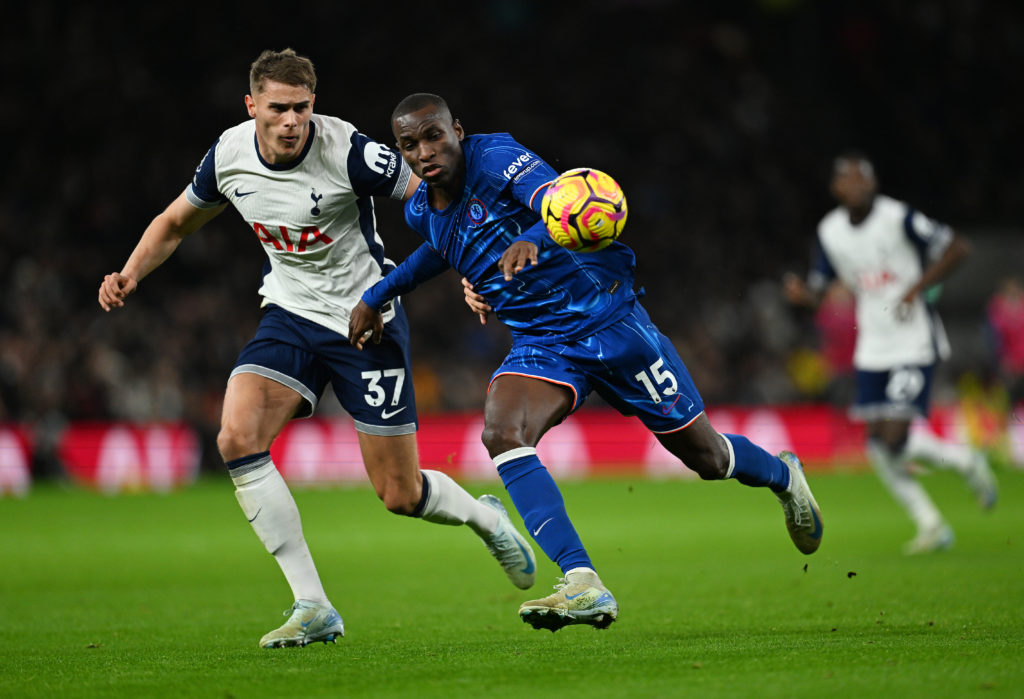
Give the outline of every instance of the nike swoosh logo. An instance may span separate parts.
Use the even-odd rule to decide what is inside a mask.
[[[256,519],[262,510],[262,507],[260,507],[255,515],[250,519],[248,519],[248,522],[251,523]]]
[[[238,198],[244,197],[252,194],[256,192],[257,190],[246,192],[241,192],[237,187],[233,195]]]
[[[542,523],[537,529],[532,532],[533,536],[537,536],[547,523],[551,522],[554,517],[550,517]]]
[[[523,554],[527,562],[526,568],[521,569],[521,572],[528,575],[534,572],[534,565],[526,548],[518,541],[516,541],[517,546],[519,547]]]
[[[815,524],[815,528],[811,535],[811,538],[816,539],[820,539],[822,535],[823,529],[822,523],[812,508],[811,510],[812,518]]]
[[[571,600],[575,599],[588,592],[589,592],[589,589],[588,589],[574,595],[566,595],[566,600]]]
[[[679,400],[682,394],[677,394],[675,399],[671,403],[666,405],[662,405],[661,410],[664,415],[668,415],[672,411]]]
[[[404,405],[403,407],[391,412],[384,410],[382,411],[381,416],[382,419],[388,419],[392,417],[405,410],[406,408]]]

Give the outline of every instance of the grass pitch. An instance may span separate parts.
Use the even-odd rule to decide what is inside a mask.
[[[954,550],[913,559],[899,553],[912,528],[870,473],[838,473],[810,476],[826,525],[823,548],[808,558],[796,552],[785,532],[780,509],[770,494],[729,482],[614,480],[562,484],[567,504],[603,577],[620,602],[620,619],[607,632],[572,626],[554,634],[529,628],[515,614],[520,601],[548,593],[559,572],[544,558],[534,590],[515,590],[469,529],[441,527],[387,514],[368,488],[298,491],[306,535],[331,599],[345,618],[347,637],[335,644],[266,651],[256,647],[261,635],[282,622],[291,598],[282,576],[241,515],[226,475],[169,495],[105,496],[73,489],[40,486],[24,500],[0,500],[0,697],[287,697],[291,696],[540,697],[709,697],[896,696],[905,697],[1024,696],[1024,472],[1002,472],[1000,502],[993,513],[980,512],[955,475],[936,473],[924,481],[958,533]],[[509,501],[498,483],[468,487],[474,495],[490,491]]]

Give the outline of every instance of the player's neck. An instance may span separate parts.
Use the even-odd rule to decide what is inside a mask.
[[[459,178],[458,186],[432,185],[428,185],[428,202],[435,210],[442,211],[446,209],[457,199],[461,198],[461,194],[463,186],[463,178]]]
[[[847,208],[849,219],[852,225],[859,225],[869,216],[873,208],[874,198],[873,198],[863,205],[855,208]]]

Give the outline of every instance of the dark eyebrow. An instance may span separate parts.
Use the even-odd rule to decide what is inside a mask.
[[[269,106],[276,109],[284,108],[288,108],[293,106],[296,108],[303,108],[309,106],[310,102],[308,99],[303,101],[294,103],[282,103],[270,102]]]

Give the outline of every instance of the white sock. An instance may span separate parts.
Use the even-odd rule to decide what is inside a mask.
[[[967,473],[973,464],[974,454],[973,450],[966,446],[942,440],[928,430],[916,430],[911,432],[905,451],[906,455],[914,461],[921,461],[937,469],[953,470],[963,474]]]
[[[447,475],[442,472],[433,470],[421,470],[424,481],[424,487],[428,489],[427,500],[419,516],[426,521],[448,525],[468,525],[478,536],[485,538],[494,533],[499,523],[499,515],[495,510],[479,502]]]
[[[883,445],[873,440],[869,440],[867,449],[870,460],[880,479],[917,527],[918,532],[929,530],[945,524],[941,514],[922,486],[908,471],[905,455],[895,456]]]
[[[303,535],[299,512],[288,487],[269,455],[230,470],[232,479],[236,487],[235,495],[244,513],[260,540],[275,558],[285,576],[295,598],[325,604],[329,603]]]

